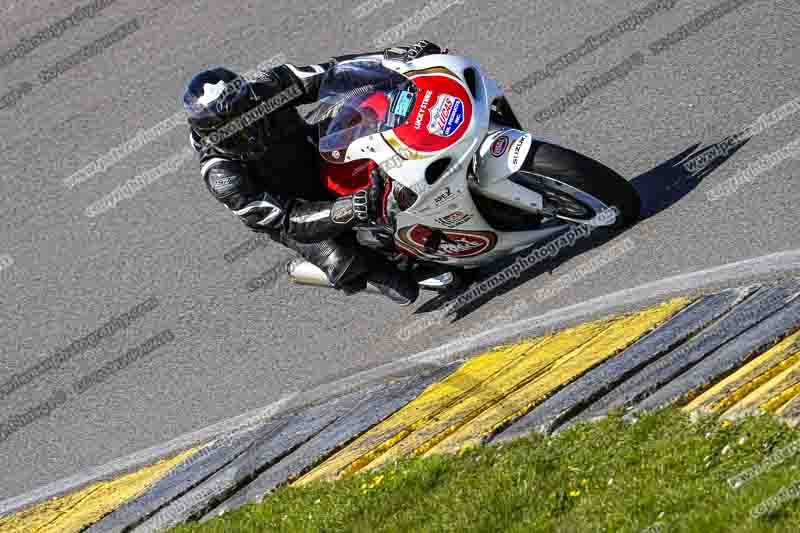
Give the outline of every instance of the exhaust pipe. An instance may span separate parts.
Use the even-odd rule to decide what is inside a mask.
[[[303,285],[319,286],[333,288],[325,273],[319,268],[307,261],[297,258],[287,262],[287,273],[290,279],[295,283]]]
[[[297,284],[302,285],[328,288],[334,289],[327,276],[321,269],[309,262],[299,258],[295,258],[287,263],[287,273],[291,281]],[[380,294],[378,290],[368,283],[366,289],[360,292]]]

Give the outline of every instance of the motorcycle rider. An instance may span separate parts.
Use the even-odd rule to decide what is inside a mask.
[[[411,46],[394,47],[381,52],[334,57],[325,63],[298,67],[288,63],[256,73],[248,80],[223,67],[200,72],[190,82],[182,100],[188,115],[191,144],[200,155],[202,176],[209,191],[254,231],[267,233],[272,239],[292,249],[325,272],[333,286],[349,294],[363,290],[368,282],[395,303],[408,306],[418,298],[419,286],[409,273],[400,270],[382,256],[358,245],[352,228],[358,224],[370,224],[382,219],[388,190],[384,181],[374,173],[369,186],[349,196],[333,198],[323,185],[320,175],[317,129],[300,116],[296,106],[317,102],[323,75],[338,62],[353,59],[372,58],[408,61],[427,55],[447,52],[435,44],[422,40]]]

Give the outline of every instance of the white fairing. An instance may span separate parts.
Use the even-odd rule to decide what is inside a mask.
[[[344,161],[371,159],[381,166],[392,179],[415,192],[419,197],[412,206],[396,215],[396,244],[405,250],[426,260],[466,267],[478,266],[527,247],[564,229],[564,224],[543,230],[512,232],[497,231],[487,223],[474,204],[469,187],[479,187],[484,195],[525,210],[535,211],[543,206],[541,196],[506,179],[522,167],[534,139],[528,132],[498,127],[489,121],[492,100],[503,95],[495,82],[485,77],[477,64],[469,58],[450,55],[432,55],[407,63],[383,61],[384,66],[401,73],[413,80],[421,97],[405,126],[405,137],[401,128],[371,135],[353,141],[347,148]],[[450,164],[432,185],[426,181],[426,171],[431,164],[449,158]],[[435,252],[425,250],[422,243],[431,230],[440,230],[446,237]],[[435,147],[416,145],[408,139],[415,136],[415,130],[430,143],[443,145]],[[468,183],[468,171],[474,159],[477,163],[476,182]],[[432,82],[451,89],[439,91],[425,89]],[[507,137],[507,143],[501,154],[498,140]],[[472,89],[466,74],[468,70],[474,73]]]
[[[543,208],[543,200],[541,195],[509,180],[508,177],[520,170],[532,146],[532,136],[523,131],[507,128],[500,128],[492,131],[486,138],[478,151],[477,178],[474,186],[483,195],[526,211],[537,212]]]
[[[478,168],[478,182],[481,187],[487,187],[491,184],[503,180],[520,169],[530,149],[532,142],[531,135],[523,131],[511,129],[495,129],[488,135],[479,149]]]

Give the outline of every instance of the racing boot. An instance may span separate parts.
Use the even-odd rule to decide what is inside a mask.
[[[417,300],[419,293],[419,285],[409,272],[402,271],[396,268],[388,262],[383,262],[383,264],[374,265],[365,276],[366,282],[376,289],[384,296],[401,306],[407,306],[412,304]]]
[[[326,286],[338,289],[349,295],[368,289],[367,285],[399,305],[410,305],[418,298],[419,286],[416,280],[407,272],[400,270],[384,258],[363,249],[357,250],[344,244],[330,240],[321,243],[309,244],[292,243],[294,249],[301,252],[305,259],[297,258],[287,263],[287,273],[294,282],[307,285]]]

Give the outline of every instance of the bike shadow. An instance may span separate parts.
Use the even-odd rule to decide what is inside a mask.
[[[751,139],[746,130],[729,136],[716,143],[700,148],[702,143],[696,143],[668,160],[630,180],[641,197],[641,214],[639,222],[668,209],[690,193],[710,174],[729,159]],[[509,280],[473,299],[466,296],[475,285],[486,282],[509,266],[519,257],[530,253],[533,247],[470,272],[470,278],[464,286],[438,295],[419,306],[414,314],[422,314],[443,310],[450,306],[454,308],[448,314],[454,322],[462,319],[491,301],[546,273],[552,273],[559,266],[588,251],[600,247],[634,227],[630,226],[617,230],[599,228],[570,247],[560,249],[556,255],[524,271],[518,278]],[[558,238],[557,235],[537,246],[542,247]],[[458,304],[460,299],[466,303]]]

